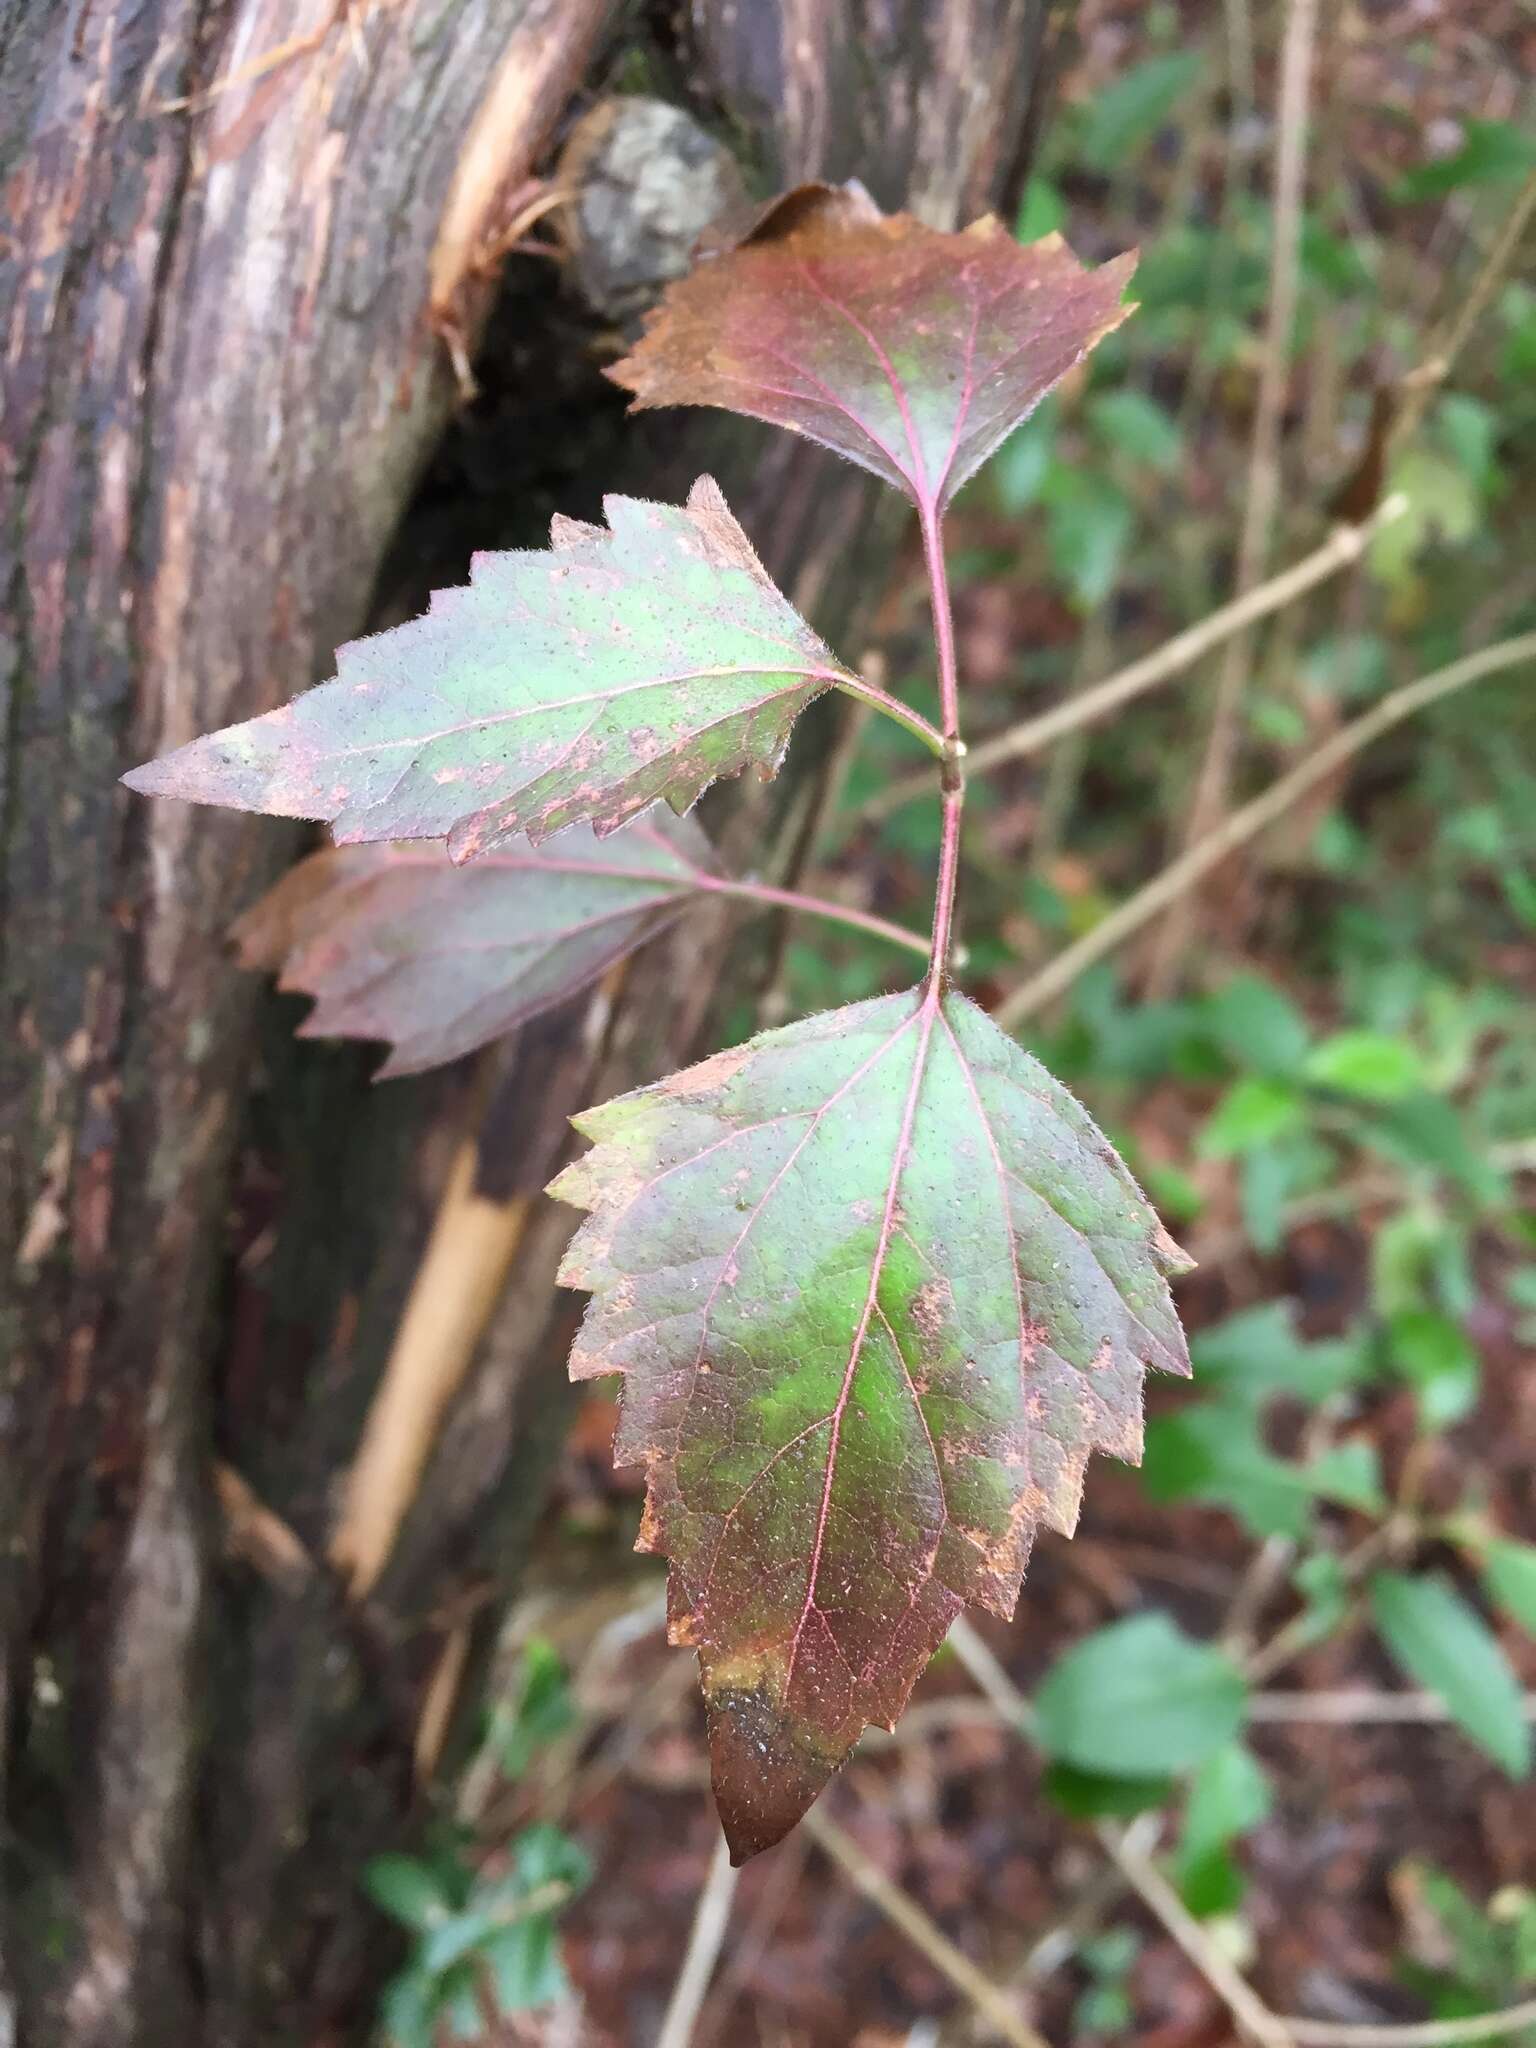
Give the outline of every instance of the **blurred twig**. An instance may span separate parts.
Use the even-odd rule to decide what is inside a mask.
[[[723,1833],[718,1841],[698,1902],[685,1956],[656,2039],[655,2048],[689,2048],[697,2018],[718,1959],[739,1874],[732,1864]]]
[[[1528,175],[1503,225],[1474,280],[1440,338],[1433,345],[1428,355],[1406,381],[1406,399],[1391,432],[1389,447],[1395,450],[1418,429],[1432,395],[1442,386],[1510,266],[1536,209],[1536,169]]]
[[[1044,2037],[1019,2016],[1007,1996],[945,1934],[916,1902],[890,1879],[847,1832],[829,1818],[820,1807],[813,1807],[800,1824],[861,1892],[975,2008],[1012,2048],[1050,2048]]]
[[[1275,157],[1269,305],[1252,435],[1237,567],[1237,596],[1242,596],[1260,582],[1271,544],[1280,487],[1280,442],[1299,292],[1301,230],[1312,71],[1317,20],[1317,0],[1290,0],[1283,47]],[[1208,836],[1226,809],[1240,730],[1243,687],[1249,669],[1251,644],[1245,633],[1228,640],[1217,682],[1206,744],[1191,803],[1185,842],[1190,847]],[[1160,933],[1147,980],[1150,993],[1166,992],[1187,938],[1192,907],[1181,897]]]
[[[1150,1854],[1129,1839],[1127,1831],[1105,1824],[1097,1828],[1098,1839],[1147,1907],[1222,2000],[1245,2037],[1268,2048],[1295,2048],[1296,2039],[1289,2022],[1273,2013],[1210,1936],[1154,1862]]]
[[[1501,2011],[1420,2023],[1359,2024],[1285,2020],[1297,2048],[1456,2048],[1456,2044],[1485,2041],[1536,2022],[1536,1998]]]
[[[1098,721],[1155,686],[1191,668],[1204,655],[1251,624],[1290,603],[1344,567],[1359,560],[1376,530],[1403,514],[1407,501],[1399,495],[1388,499],[1361,525],[1340,525],[1325,543],[1285,570],[1212,613],[1097,684],[969,749],[966,774],[972,778],[1005,762],[1035,754],[1062,735]],[[924,769],[895,781],[864,806],[862,816],[879,820],[913,799],[931,794],[937,785],[931,772]]]
[[[1418,711],[1464,687],[1536,658],[1536,631],[1507,639],[1390,692],[1367,712],[1337,731],[1287,774],[1189,848],[1102,921],[1004,999],[994,1014],[1000,1025],[1009,1029],[1037,1014],[1064,993],[1081,974],[1185,895],[1234,851],[1270,826],[1305,794],[1372,741]]]

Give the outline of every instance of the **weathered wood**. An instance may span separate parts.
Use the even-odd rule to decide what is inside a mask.
[[[4,1872],[29,1928],[0,1925],[0,2042],[18,2004],[26,2043],[292,2042],[360,2027],[376,1926],[357,1906],[356,1872],[410,1812],[414,1726],[442,1615],[504,1588],[566,1405],[562,1363],[577,1305],[552,1284],[571,1216],[540,1203],[523,1236],[505,1307],[457,1396],[374,1598],[349,1605],[324,1563],[336,1495],[470,1097],[459,1075],[368,1095],[354,1054],[272,1052],[270,1088],[250,1093],[256,985],[228,962],[221,937],[291,842],[273,822],[125,800],[114,779],[133,760],[282,699],[363,622],[380,556],[452,400],[426,316],[431,295],[532,166],[602,35],[609,0],[73,0],[56,8],[0,0],[0,166],[19,241],[0,252],[7,502],[0,542],[7,714],[0,791],[0,1806],[21,1848]],[[694,0],[677,90],[745,147],[758,184],[858,173],[882,199],[946,224],[980,210],[1009,180],[1026,111],[1032,0]],[[632,482],[658,494],[715,463],[770,565],[837,644],[889,558],[900,519],[857,474],[782,436],[671,420],[634,433]],[[482,1172],[542,1179],[568,1109],[690,1057],[709,1023],[721,928],[693,919],[636,963],[621,990],[513,1053],[512,1105],[482,1150]],[[271,1257],[256,1281],[230,1270],[233,1150],[252,1114]],[[228,1563],[212,1488],[216,1454],[294,1531],[275,1558],[250,1545]],[[724,838],[749,847],[775,824],[787,793],[748,782],[718,795],[711,816]],[[8,1981],[33,1929],[71,1927],[64,1971]]]
[[[73,2043],[185,2038],[186,1845],[203,1728],[201,1650],[210,1554],[208,1308],[255,989],[223,957],[222,934],[284,845],[254,821],[131,803],[114,783],[132,759],[281,699],[355,629],[407,489],[440,428],[450,393],[427,322],[428,264],[462,146],[489,77],[514,54],[522,68],[522,124],[500,134],[506,182],[525,176],[589,60],[608,0],[488,0],[452,9],[423,0],[351,11],[324,0],[79,0],[61,6],[11,5],[0,44],[9,245],[0,290],[6,397],[6,724],[0,859],[4,949],[0,1061],[0,1265],[6,1287],[0,1375],[0,1754],[43,1756],[32,1660],[46,1657],[76,1799],[78,1933],[60,2022]],[[51,1787],[24,1773],[10,1803],[20,1832]]]

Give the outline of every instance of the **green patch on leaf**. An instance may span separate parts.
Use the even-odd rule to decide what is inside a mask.
[[[672,1559],[671,1635],[699,1649],[710,1710],[715,1792],[736,1855],[755,1853],[787,1832],[870,1721],[890,1725],[954,1617],[967,1602],[1010,1614],[1036,1527],[1072,1530],[1090,1450],[1138,1457],[1143,1369],[1188,1370],[1166,1279],[1185,1264],[1118,1158],[1074,1099],[967,1000],[913,990],[779,1029],[576,1119],[596,1148],[559,1178],[552,1192],[590,1211],[561,1274],[594,1295],[571,1361],[577,1379],[618,1371],[627,1377],[616,1457],[649,1471],[642,1544]],[[1090,1768],[1139,1770],[1135,1761],[1069,1756]]]

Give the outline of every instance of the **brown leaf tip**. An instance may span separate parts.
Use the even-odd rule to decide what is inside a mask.
[[[796,1826],[845,1759],[819,1749],[803,1728],[793,1725],[763,1689],[727,1689],[711,1694],[708,1701],[712,1788],[733,1864],[738,1866],[782,1840]]]

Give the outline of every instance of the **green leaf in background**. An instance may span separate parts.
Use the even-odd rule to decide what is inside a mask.
[[[1203,1016],[1213,1038],[1236,1067],[1278,1078],[1295,1075],[1305,1058],[1311,1035],[1305,1018],[1289,998],[1269,982],[1251,974],[1235,974],[1204,1001]]]
[[[1375,1574],[1370,1585],[1371,1612],[1377,1629],[1407,1676],[1439,1696],[1455,1721],[1511,1778],[1525,1778],[1530,1767],[1530,1738],[1520,1686],[1488,1625],[1445,1579],[1386,1571]]]
[[[1187,1907],[1199,1917],[1234,1909],[1241,1897],[1242,1877],[1228,1854],[1231,1843],[1264,1820],[1272,1809],[1272,1793],[1266,1773],[1251,1752],[1241,1743],[1233,1741],[1214,1753],[1200,1768],[1191,1782],[1175,1863],[1177,1879]]]
[[[1152,1777],[1195,1767],[1231,1740],[1243,1722],[1248,1692],[1242,1675],[1224,1652],[1186,1637],[1164,1613],[1146,1613],[1110,1625],[1069,1649],[1050,1669],[1035,1695],[1036,1732],[1048,1755],[1084,1770],[1114,1776]]]
[[[1066,220],[1066,205],[1055,185],[1045,178],[1034,176],[1028,181],[1015,224],[1015,237],[1021,243],[1029,243],[1063,228]]]
[[[1402,204],[1437,198],[1467,186],[1507,183],[1521,177],[1536,164],[1536,142],[1526,131],[1510,122],[1469,120],[1465,123],[1462,144],[1456,151],[1415,168],[1399,181],[1393,196]]]
[[[1183,457],[1183,442],[1173,417],[1160,405],[1136,389],[1124,388],[1092,395],[1086,409],[1093,428],[1112,452],[1164,474],[1175,472]]]
[[[363,1874],[363,1886],[376,1905],[403,1925],[422,1932],[439,1926],[454,1909],[437,1874],[425,1863],[403,1854],[385,1854],[370,1859]]]
[[[1149,1423],[1142,1472],[1144,1490],[1156,1501],[1194,1500],[1225,1508],[1256,1536],[1302,1539],[1309,1529],[1314,1501],[1322,1499],[1371,1515],[1386,1508],[1374,1447],[1364,1442],[1350,1442],[1324,1451],[1307,1464],[1277,1456],[1262,1440],[1257,1412],[1235,1400],[1192,1403]]]
[[[1496,452],[1500,431],[1499,417],[1494,408],[1466,394],[1450,393],[1442,397],[1435,413],[1434,430],[1460,467],[1484,495],[1497,480]]]
[[[1369,1376],[1372,1360],[1361,1335],[1308,1341],[1296,1328],[1294,1304],[1281,1299],[1244,1310],[1199,1333],[1191,1343],[1197,1378],[1203,1385],[1219,1380],[1223,1394],[1255,1402],[1283,1394],[1314,1404],[1344,1391]]]
[[[1409,1166],[1428,1167],[1446,1175],[1481,1203],[1499,1202],[1505,1190],[1504,1177],[1477,1144],[1457,1106],[1440,1096],[1413,1093],[1395,1102],[1375,1103],[1369,1119],[1360,1130],[1361,1139],[1374,1150]]]
[[[1058,1760],[1048,1766],[1042,1777],[1042,1789],[1058,1809],[1073,1819],[1131,1818],[1140,1813],[1161,1807],[1170,1799],[1175,1788],[1172,1777],[1124,1777],[1088,1771]]]
[[[1467,541],[1478,529],[1482,515],[1481,497],[1474,482],[1459,465],[1429,448],[1409,447],[1393,467],[1390,486],[1407,500],[1406,510],[1373,536],[1367,557],[1372,573],[1390,588],[1401,589],[1410,584],[1418,559],[1434,540],[1451,546]]]
[[[1126,73],[1088,105],[1083,113],[1077,153],[1086,167],[1093,172],[1113,171],[1123,165],[1165,125],[1202,72],[1202,57],[1193,51],[1184,51],[1147,59]]]
[[[1387,1337],[1390,1360],[1395,1370],[1414,1387],[1424,1428],[1431,1431],[1446,1428],[1464,1419],[1477,1404],[1481,1382],[1481,1362],[1478,1352],[1462,1329],[1446,1315],[1430,1308],[1413,1307],[1400,1310],[1389,1319]]]
[[[1053,462],[1042,486],[1041,496],[1047,508],[1047,544],[1054,570],[1082,611],[1092,611],[1113,592],[1135,524],[1134,507],[1119,487],[1102,474]]]
[[[1035,503],[1040,495],[1053,460],[1058,417],[1055,399],[1049,398],[1013,432],[994,459],[991,473],[998,502],[1004,512],[1016,515]]]
[[[1238,1080],[1220,1100],[1200,1134],[1199,1149],[1205,1156],[1217,1158],[1238,1156],[1295,1131],[1304,1122],[1305,1104],[1296,1089],[1283,1081],[1255,1074]]]
[[[1413,1046],[1401,1038],[1364,1030],[1344,1031],[1321,1042],[1310,1051],[1302,1071],[1311,1084],[1374,1102],[1395,1101],[1422,1090],[1425,1078],[1422,1060]]]
[[[1176,1413],[1157,1416],[1148,1425],[1140,1482],[1149,1498],[1162,1504],[1187,1499],[1228,1509],[1256,1536],[1299,1539],[1307,1532],[1312,1502],[1295,1469],[1262,1444],[1254,1411],[1229,1402],[1195,1402],[1181,1406]]]
[[[1488,1543],[1482,1559],[1483,1580],[1490,1599],[1529,1633],[1536,1635],[1536,1546],[1506,1538],[1497,1538]]]
[[[525,1773],[536,1752],[575,1725],[578,1718],[563,1663],[547,1638],[531,1637],[523,1650],[518,1693],[513,1699],[500,1701],[493,1713],[491,1737],[498,1750],[503,1771],[514,1781]]]
[[[1374,1444],[1364,1439],[1355,1439],[1323,1451],[1298,1471],[1301,1482],[1322,1498],[1365,1514],[1384,1514],[1388,1504],[1382,1483],[1378,1455]]]
[[[409,1969],[398,1974],[383,1990],[380,2005],[380,2021],[385,2038],[396,2048],[433,2048],[437,2037],[438,1989],[431,1979],[418,1971]]]
[[[1310,1626],[1307,1639],[1314,1642],[1322,1639],[1342,1625],[1349,1613],[1351,1593],[1350,1586],[1339,1559],[1332,1551],[1320,1550],[1300,1561],[1291,1573],[1293,1583],[1305,1602]]]

